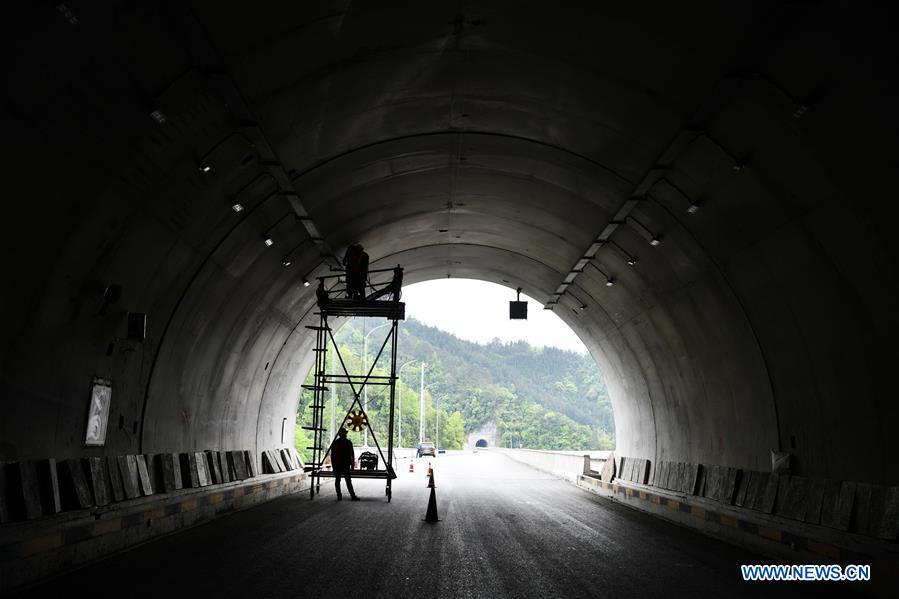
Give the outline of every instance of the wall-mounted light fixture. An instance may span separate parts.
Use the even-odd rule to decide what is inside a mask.
[[[292,212],[288,212],[278,219],[272,224],[267,228],[263,234],[263,241],[266,246],[269,247],[273,246],[275,242],[270,232],[275,229],[278,225],[291,215],[296,215]],[[294,251],[295,250],[291,250],[288,255]]]
[[[738,159],[730,150],[725,147],[705,130],[696,130],[696,139],[703,138],[716,147],[724,154],[725,154],[732,163],[732,170],[735,172],[741,172],[747,164],[747,160],[743,159]]]
[[[679,195],[682,197],[687,205],[686,210],[687,213],[692,215],[698,213],[700,209],[700,204],[699,200],[691,198],[686,192],[668,178],[663,177],[660,181],[663,181]]]
[[[565,290],[565,294],[569,295],[580,304],[579,308],[582,312],[586,310],[590,307],[582,300],[572,291],[570,287]]]
[[[236,202],[231,205],[231,209],[236,213],[240,213],[244,210],[244,206],[240,203]]]
[[[606,279],[605,286],[610,287],[614,286],[615,281],[614,277],[610,276],[593,262],[592,261],[587,264],[591,266],[596,270]]]
[[[158,109],[154,109],[150,114],[151,118],[159,125],[165,124],[168,120],[167,116],[162,110]]]
[[[282,258],[282,265],[286,267],[290,266],[293,261],[293,256],[295,252],[305,245],[313,241],[309,238],[307,238],[289,250]],[[303,279],[305,283],[305,281],[308,276],[308,273]]]
[[[629,215],[626,219],[625,223],[636,225],[636,227],[647,239],[649,245],[656,247],[660,245],[662,238],[660,234],[655,233],[640,221],[634,217]]]
[[[631,254],[619,244],[613,240],[609,239],[607,242],[608,245],[613,248],[621,254],[625,259],[628,266],[634,267],[639,260],[638,256]]]

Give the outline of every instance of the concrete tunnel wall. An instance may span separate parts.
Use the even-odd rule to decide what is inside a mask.
[[[609,382],[621,455],[768,469],[770,449],[791,451],[798,474],[897,484],[896,474],[882,467],[899,459],[899,443],[891,432],[898,414],[890,375],[897,329],[895,261],[889,247],[897,212],[883,192],[889,169],[896,118],[878,82],[889,38],[876,15],[849,14],[832,4],[704,7],[559,5],[552,13],[523,10],[517,3],[493,2],[458,9],[456,3],[255,7],[253,18],[216,3],[192,2],[189,9],[166,3],[108,9],[83,6],[75,28],[49,7],[21,7],[17,58],[10,65],[4,127],[12,152],[5,165],[9,204],[4,221],[3,355],[0,365],[0,460],[201,449],[264,449],[280,445],[283,418],[291,431],[300,383],[309,369],[314,288],[301,281],[325,270],[321,247],[295,217],[258,130],[295,186],[300,201],[334,253],[361,238],[377,266],[405,265],[407,283],[447,276],[500,282],[543,301],[559,300],[553,309],[582,338]],[[106,447],[82,447],[91,377],[109,377],[114,389]],[[615,245],[602,246],[593,262],[617,283],[588,266],[560,298],[553,294],[586,250],[633,196],[632,218],[611,235],[619,248],[640,258],[633,267]],[[149,313],[148,338],[141,343],[123,338],[128,311]],[[256,120],[248,122],[222,90],[222,77],[236,84]],[[122,298],[103,311],[105,288],[121,284]],[[162,125],[149,117],[156,107],[168,117]]]

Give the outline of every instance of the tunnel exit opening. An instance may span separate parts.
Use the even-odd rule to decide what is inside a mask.
[[[396,421],[392,439],[399,452],[414,454],[420,442],[435,443],[436,452],[493,447],[508,447],[550,450],[605,450],[614,448],[615,420],[605,380],[587,349],[565,321],[548,310],[535,310],[530,321],[509,321],[506,309],[511,287],[474,279],[438,279],[404,286],[401,294],[409,317],[401,325],[397,352]],[[385,324],[380,318],[353,318],[343,322],[335,333],[335,341],[349,361],[370,366],[373,352]],[[369,424],[380,439],[390,434],[386,417],[386,397],[374,393],[368,397]],[[296,448],[302,454],[307,445],[302,429],[315,416],[302,409],[310,401],[298,401]],[[340,388],[324,390],[326,411],[338,414],[350,399]],[[350,431],[350,437],[360,449],[365,447],[364,435]]]

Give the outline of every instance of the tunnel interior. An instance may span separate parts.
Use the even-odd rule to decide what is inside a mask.
[[[407,283],[447,277],[474,278],[519,287],[557,313],[582,339],[609,383],[620,455],[770,471],[772,451],[790,453],[792,472],[805,476],[895,485],[899,442],[892,430],[899,414],[891,381],[897,327],[893,231],[897,208],[885,192],[896,120],[880,74],[889,55],[887,21],[824,3],[703,6],[567,3],[565,10],[528,11],[514,2],[373,4],[340,2],[270,4],[245,11],[202,0],[194,2],[77,7],[77,25],[48,4],[18,6],[17,59],[10,63],[3,121],[12,153],[6,161],[11,202],[4,220],[5,237],[0,427],[0,460],[245,449],[255,454],[284,445],[283,429],[292,430],[300,387],[313,361],[314,278],[336,267],[347,245],[362,240],[375,268],[404,265]],[[84,445],[94,380],[110,381],[109,425],[103,446]],[[146,315],[145,335],[128,328],[134,316]]]
[[[484,439],[478,439],[475,445],[476,448],[487,448],[488,446],[488,442]]]

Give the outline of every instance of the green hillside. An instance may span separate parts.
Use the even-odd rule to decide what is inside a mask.
[[[460,450],[468,433],[493,420],[498,425],[498,439],[502,445],[538,449],[611,449],[614,445],[614,424],[610,402],[602,377],[590,357],[554,348],[535,348],[523,342],[504,344],[497,340],[485,345],[470,342],[411,319],[400,324],[398,367],[408,363],[401,372],[397,402],[402,404],[402,446],[413,446],[418,442],[420,366],[425,361],[425,392],[426,438],[433,440],[439,428],[439,447]],[[373,328],[385,323],[384,319],[353,319],[345,324],[336,335],[343,356],[351,370],[360,371],[363,333],[368,333],[368,357],[373,360],[389,327],[372,332]],[[372,387],[369,391],[369,410],[375,434],[386,445],[386,395]],[[348,389],[337,387],[337,421],[341,418],[352,399]],[[312,402],[308,391],[299,406],[298,423],[311,417],[303,407]],[[299,428],[297,444],[299,450],[309,444]],[[383,359],[376,374],[386,374],[390,359]],[[353,443],[362,443],[361,434],[352,434]],[[326,425],[331,413],[326,410]]]

